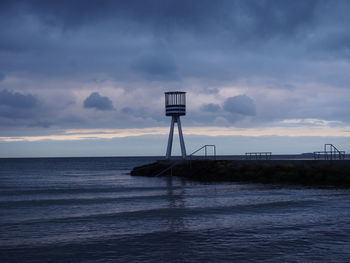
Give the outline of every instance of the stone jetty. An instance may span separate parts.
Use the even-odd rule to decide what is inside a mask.
[[[350,188],[350,160],[334,160],[330,161],[324,160],[195,160],[187,161],[160,161],[134,168],[131,172],[131,176],[170,176],[168,175],[183,177],[192,180],[207,182],[236,182],[253,183],[276,184],[290,184],[312,186],[329,186]]]

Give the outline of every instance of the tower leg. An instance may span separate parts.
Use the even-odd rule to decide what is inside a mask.
[[[177,117],[176,121],[177,121],[179,137],[180,141],[182,157],[184,159],[186,159],[186,152],[184,140],[182,130],[181,124],[180,117]]]
[[[166,155],[166,159],[170,159],[171,154],[172,150],[173,135],[174,129],[175,117],[173,116],[171,121],[171,125],[169,135],[167,149]]]

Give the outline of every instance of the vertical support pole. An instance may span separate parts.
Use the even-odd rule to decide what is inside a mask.
[[[333,150],[334,150],[332,146],[330,146],[331,156],[331,160],[333,160]]]
[[[166,155],[166,159],[170,159],[171,154],[172,150],[173,135],[174,129],[175,118],[176,117],[172,116],[171,125],[169,135],[167,149]]]
[[[178,126],[178,130],[180,142],[181,148],[182,158],[185,159],[186,159],[186,153],[185,144],[184,142],[182,130],[180,118],[178,115],[176,118],[176,121]]]

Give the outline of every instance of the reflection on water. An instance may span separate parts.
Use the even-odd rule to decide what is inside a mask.
[[[185,229],[183,216],[181,212],[179,212],[179,210],[183,210],[185,207],[184,195],[185,193],[185,181],[180,179],[181,185],[180,187],[174,188],[173,185],[173,177],[171,176],[167,176],[166,178],[165,176],[167,194],[166,198],[167,198],[169,209],[170,209],[174,212],[173,213],[167,217],[169,227],[169,231],[175,232],[176,231],[184,231]]]

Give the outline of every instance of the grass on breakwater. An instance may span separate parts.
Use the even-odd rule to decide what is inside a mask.
[[[305,160],[303,161],[294,160],[286,161],[273,160],[263,161],[252,161],[214,160],[193,160],[180,162],[175,164],[168,161],[158,161],[154,163],[134,168],[130,174],[134,176],[164,176],[170,174],[198,181],[213,182],[222,182],[226,181],[237,182],[265,183],[282,184],[292,184],[322,186],[350,187],[350,163],[348,160],[326,161]],[[173,167],[165,172],[161,172],[173,165]]]

